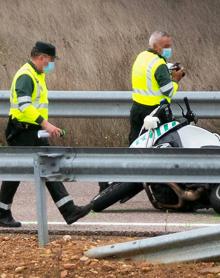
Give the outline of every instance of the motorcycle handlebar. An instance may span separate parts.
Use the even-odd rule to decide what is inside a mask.
[[[187,97],[184,97],[184,101],[186,106],[187,112],[185,116],[183,115],[186,119],[187,118],[188,121],[190,122],[194,121],[195,123],[197,122],[197,118],[196,116],[192,111],[190,107],[189,102]]]
[[[191,113],[191,110],[188,99],[187,97],[184,97],[184,100],[187,110],[188,113]]]

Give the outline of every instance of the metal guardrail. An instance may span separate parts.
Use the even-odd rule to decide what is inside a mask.
[[[117,181],[162,182],[171,181],[175,182],[220,183],[220,149],[180,149],[176,148],[168,149],[139,149],[117,148],[71,148],[49,147],[0,147],[0,180],[30,180],[35,182],[37,202],[38,222],[38,229],[39,245],[45,245],[48,241],[48,228],[47,223],[45,181],[55,180],[60,181]]]
[[[216,183],[220,182],[220,148],[214,149],[187,149],[175,148],[159,149],[99,148],[79,148],[57,147],[0,147],[0,180],[18,180],[29,181],[34,180],[34,172],[33,161],[40,158],[40,175],[43,179],[52,181],[108,181],[153,182],[171,182]]]
[[[84,253],[85,255],[92,258],[104,258],[108,257],[129,258],[135,260],[146,260],[153,263],[169,263],[186,262],[202,260],[215,260],[220,258],[220,224],[215,227],[209,228],[193,229],[195,230],[181,232],[169,235],[158,236],[154,238],[143,239],[139,240],[115,244],[93,248]]]
[[[63,153],[43,154],[39,154],[40,160],[40,176],[46,180],[69,181],[103,181],[134,182],[179,182],[208,183],[218,183],[220,180],[220,149],[182,149],[178,148],[168,149],[139,149],[117,148],[80,148],[78,149],[64,148]]]
[[[98,117],[105,118],[128,117],[132,101],[131,99],[132,91],[50,91],[49,94],[50,106],[49,104],[50,117]],[[183,99],[186,95],[189,98],[192,109],[197,115],[200,118],[220,118],[220,92],[216,91],[184,92],[179,91],[173,99],[172,103],[178,103],[184,106]],[[9,107],[9,91],[0,91],[0,117],[5,117],[8,115]],[[172,109],[175,116],[181,116],[181,111],[178,105],[173,105]]]

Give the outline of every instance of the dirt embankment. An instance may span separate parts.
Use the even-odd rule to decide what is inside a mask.
[[[181,90],[219,90],[220,86],[219,70],[220,58],[220,31],[219,24],[220,4],[219,0],[168,0],[147,1],[143,0],[67,0],[63,1],[59,0],[36,1],[22,0],[1,0],[0,9],[0,89],[8,89],[14,74],[20,65],[25,62],[33,45],[36,40],[50,41],[56,45],[60,58],[56,66],[56,72],[48,77],[48,89],[55,90],[131,90],[130,78],[131,66],[137,54],[148,46],[148,38],[150,33],[155,30],[166,30],[174,37],[174,55],[172,60],[181,62],[188,73],[182,82]],[[116,124],[112,121],[91,121],[89,129],[93,132],[87,136],[83,136],[88,130],[88,126],[83,119],[79,121],[75,129],[69,133],[74,133],[76,137],[67,139],[66,144],[83,145],[127,145],[128,121],[123,119]],[[75,120],[70,124],[75,126]],[[57,122],[63,125],[63,121]]]
[[[156,278],[168,278],[172,277],[183,278],[189,277],[194,278],[212,278],[219,277],[220,269],[219,263],[208,262],[206,263],[175,264],[161,265],[154,265],[145,261],[118,260],[100,259],[92,259],[85,257],[83,253],[89,249],[94,247],[117,242],[123,242],[133,240],[130,238],[86,237],[75,236],[67,240],[68,236],[57,238],[56,238],[45,248],[38,248],[35,236],[21,235],[6,236],[0,235],[0,245],[1,249],[0,260],[0,277],[3,278],[55,278],[88,278],[97,277],[104,278],[133,277],[137,278],[141,277]]]

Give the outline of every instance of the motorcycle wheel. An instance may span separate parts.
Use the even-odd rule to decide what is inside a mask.
[[[94,201],[93,205],[93,211],[98,212],[99,212],[105,209],[114,204],[122,199],[126,198],[126,197],[131,195],[134,196],[144,189],[142,183],[132,183],[118,182],[114,182],[116,183],[112,183],[109,187],[104,190],[92,200]]]
[[[219,214],[220,214],[220,185],[215,185],[211,186],[211,192],[209,198],[211,206],[214,210],[216,212]]]
[[[177,205],[179,200],[177,195],[174,191],[168,184],[152,184],[147,186],[149,189],[147,193],[148,197],[148,198],[153,206],[155,208],[162,211],[166,211],[185,212],[192,212],[196,210],[195,203],[193,202],[187,202],[189,201],[184,202],[182,206],[180,207],[175,208],[171,208],[170,205]]]

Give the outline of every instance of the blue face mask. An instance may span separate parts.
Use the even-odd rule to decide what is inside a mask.
[[[49,62],[47,66],[45,66],[43,70],[45,74],[46,73],[47,74],[53,71],[55,67],[55,62]]]
[[[172,48],[163,48],[161,55],[165,58],[168,59],[172,56]]]

